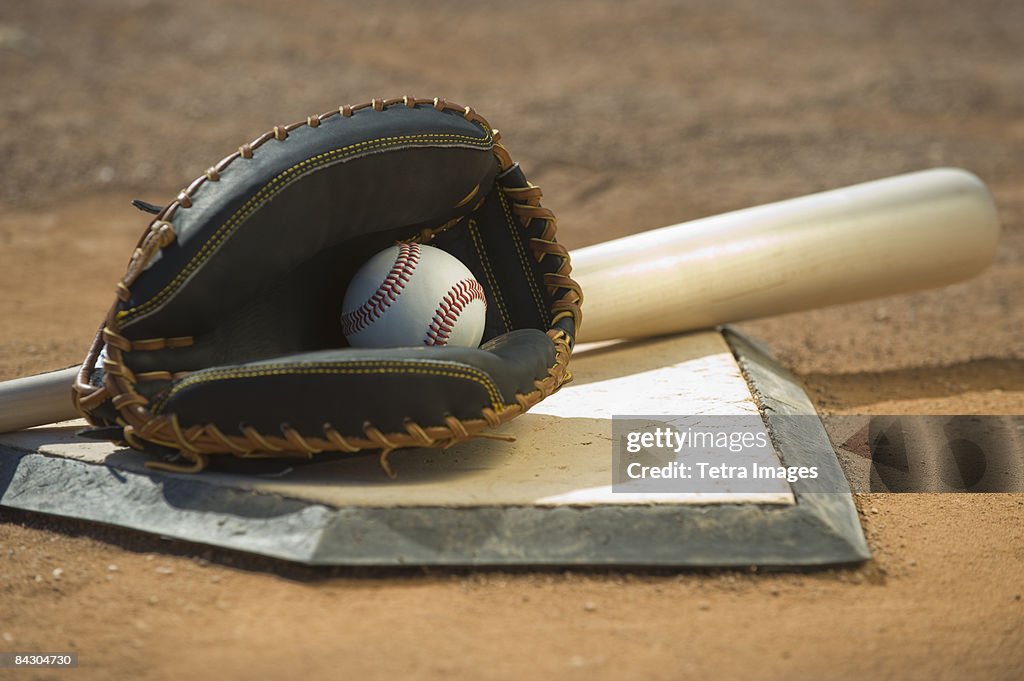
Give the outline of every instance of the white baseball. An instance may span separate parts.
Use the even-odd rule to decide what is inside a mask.
[[[485,326],[486,300],[483,288],[461,261],[441,249],[416,243],[402,243],[380,252],[365,263],[356,273],[345,294],[342,311],[342,330],[352,347],[386,347],[432,345],[479,347]]]

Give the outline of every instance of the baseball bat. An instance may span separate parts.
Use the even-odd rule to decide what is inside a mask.
[[[960,169],[940,168],[903,175],[696,220],[572,251],[573,275],[585,294],[580,342],[660,335],[920,290],[958,282],[981,272],[993,261],[1000,231],[995,203],[982,180]]]
[[[75,366],[32,376],[24,377],[0,383],[0,433],[76,418],[80,415],[73,405],[71,387],[81,367]]]
[[[971,277],[985,269],[994,257],[1000,230],[995,204],[982,180],[960,169],[935,169],[889,178],[669,226],[575,250],[571,254],[574,276],[586,295],[580,342],[642,337],[710,328],[723,324],[946,285]],[[77,368],[0,383],[0,433],[75,417],[69,393]]]

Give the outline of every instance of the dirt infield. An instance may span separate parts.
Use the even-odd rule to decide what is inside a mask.
[[[559,218],[561,240],[574,247],[701,216],[933,166],[960,166],[976,172],[993,190],[1005,228],[996,264],[980,278],[946,289],[743,324],[801,377],[822,414],[1023,414],[1024,391],[1024,4],[1009,2],[639,2],[399,3],[113,0],[71,3],[44,0],[0,6],[0,157],[0,318],[0,380],[81,361],[146,218],[127,204],[132,197],[163,203],[216,160],[270,127],[373,97],[438,95],[477,108],[496,128]],[[856,498],[875,559],[863,567],[796,574],[745,572],[385,572],[306,569],[95,526],[0,509],[0,650],[75,650],[82,656],[75,678],[529,678],[788,678],[1018,679],[1024,676],[1024,501],[1021,495],[874,495]],[[15,678],[64,678],[68,672],[18,673]]]

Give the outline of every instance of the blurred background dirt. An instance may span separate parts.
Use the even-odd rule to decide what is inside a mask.
[[[80,362],[147,217],[127,205],[133,196],[161,204],[214,162],[273,125],[375,97],[436,95],[474,107],[490,120],[559,218],[560,239],[572,247],[716,213],[933,166],[966,167],[990,184],[1005,230],[994,267],[969,283],[934,291],[742,324],[801,377],[822,413],[1024,414],[1024,4],[1010,1],[720,2],[395,2],[134,0],[30,3],[0,1],[0,95],[0,380]],[[677,678],[691,673],[720,678],[1021,678],[1024,673],[1024,500],[1018,495],[865,495],[857,497],[875,560],[861,568],[792,575],[515,572],[372,574],[305,570],[83,524],[0,510],[0,650],[59,649],[81,652],[80,678],[272,678],[284,675],[434,678]]]

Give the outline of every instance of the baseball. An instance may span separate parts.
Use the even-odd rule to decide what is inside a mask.
[[[345,293],[341,320],[343,333],[352,347],[370,348],[425,345],[476,347],[480,344],[485,326],[486,300],[483,288],[461,261],[441,249],[416,243],[402,243],[386,249],[375,255],[358,270]]]

